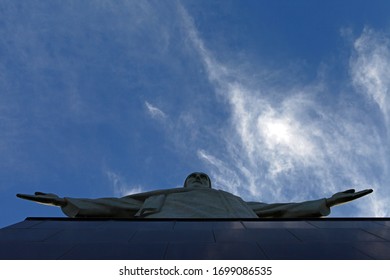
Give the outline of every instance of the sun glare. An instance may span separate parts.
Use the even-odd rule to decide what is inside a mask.
[[[274,142],[282,144],[287,144],[290,142],[291,136],[291,130],[288,124],[282,121],[278,121],[274,122],[268,122],[265,127],[265,131],[267,135],[267,138],[272,139],[273,139]]]

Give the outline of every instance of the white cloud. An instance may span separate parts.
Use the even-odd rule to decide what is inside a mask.
[[[225,190],[232,192],[235,192],[240,186],[240,181],[237,175],[233,172],[229,166],[229,163],[226,163],[205,151],[206,150],[199,149],[197,152],[199,158],[217,169],[219,174],[220,174],[218,182],[219,186],[223,186]]]
[[[207,49],[187,12],[181,7],[180,10],[189,38],[202,61],[216,92],[227,100],[230,105],[230,120],[221,131],[219,145],[210,143],[209,147],[198,150],[198,156],[209,168],[216,187],[221,187],[240,195],[247,199],[273,202],[294,201],[319,198],[353,187],[358,189],[374,187],[378,194],[384,194],[381,199],[373,195],[352,203],[360,211],[350,215],[382,216],[390,214],[389,203],[389,192],[382,184],[389,182],[387,162],[388,144],[371,121],[367,121],[363,110],[358,107],[349,107],[336,100],[332,106],[322,105],[321,96],[327,96],[331,94],[322,81],[314,81],[312,85],[283,85],[282,77],[277,88],[273,88],[252,79],[253,75],[239,72],[240,64],[227,67],[217,61]],[[358,57],[353,65],[358,65],[364,69],[361,73],[355,73],[355,83],[366,87],[370,96],[377,102],[383,113],[388,111],[387,101],[389,69],[383,61],[388,61],[388,48],[383,46],[369,51],[363,51],[364,40],[360,39],[355,45],[359,51],[370,56],[369,60]],[[275,98],[274,91],[279,91]]]
[[[109,180],[110,184],[115,196],[118,197],[122,197],[128,195],[139,193],[143,192],[144,191],[142,187],[140,186],[133,186],[128,184],[122,176],[112,171],[106,170],[105,173]]]
[[[145,105],[148,113],[152,118],[159,119],[165,119],[167,116],[162,110],[157,107],[146,101],[145,100]]]
[[[361,92],[375,102],[379,107],[387,122],[389,121],[390,107],[390,101],[389,97],[390,91],[390,40],[383,34],[366,27],[360,37],[354,42],[354,55],[351,59],[351,71],[353,83],[356,87],[360,88]]]

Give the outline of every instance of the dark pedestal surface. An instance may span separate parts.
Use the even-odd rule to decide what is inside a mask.
[[[213,259],[282,259],[315,260],[350,259],[390,259],[390,218],[347,218],[297,219],[220,220],[145,220],[46,218],[27,218],[25,221],[0,229],[0,259],[85,259],[89,260],[100,259]]]

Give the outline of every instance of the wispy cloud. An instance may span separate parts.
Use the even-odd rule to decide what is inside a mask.
[[[332,106],[323,105],[321,97],[331,94],[322,81],[315,81],[309,85],[302,85],[298,81],[294,87],[283,84],[282,77],[277,88],[267,86],[261,81],[251,81],[251,75],[239,71],[240,65],[226,66],[216,60],[212,54],[205,46],[190,16],[183,7],[179,7],[183,23],[188,32],[188,36],[204,65],[216,93],[228,101],[230,108],[230,119],[219,136],[218,146],[212,143],[206,148],[198,149],[198,156],[209,168],[217,186],[236,193],[247,199],[274,202],[303,200],[323,197],[350,187],[363,188],[373,186],[380,195],[385,194],[381,200],[375,195],[353,203],[360,211],[353,215],[371,215],[382,216],[390,214],[390,209],[384,205],[390,203],[389,190],[382,185],[387,182],[388,144],[373,124],[374,120],[367,120],[362,108],[347,106],[339,100],[334,100]],[[375,63],[358,57],[356,64],[367,64],[365,72],[370,74],[369,78],[357,73],[356,82],[366,86],[367,94],[371,95],[378,104],[383,112],[387,111],[386,95],[388,91],[388,82],[385,78],[389,68],[382,62],[388,60],[388,48],[381,46],[386,40],[372,44],[373,51],[363,52],[375,58]],[[354,46],[361,50],[364,39],[359,38]],[[349,95],[355,95],[356,101],[360,97],[350,90]],[[363,37],[368,36],[365,30]]]
[[[351,72],[353,83],[361,92],[378,105],[387,122],[387,125],[390,125],[389,121],[390,107],[390,39],[383,34],[366,27],[359,38],[354,43],[354,54],[351,58]]]
[[[144,191],[142,187],[140,186],[133,186],[129,184],[126,181],[122,176],[113,171],[107,170],[106,169],[105,173],[109,181],[114,194],[117,197],[122,197],[124,196],[142,192],[143,191]]]
[[[168,116],[162,110],[157,107],[146,101],[145,102],[145,106],[149,115],[153,118],[156,119],[164,119]]]

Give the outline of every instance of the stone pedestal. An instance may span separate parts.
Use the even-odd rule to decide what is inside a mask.
[[[310,219],[202,220],[148,220],[100,219],[41,218],[27,218],[25,221],[0,229],[0,259],[84,259],[88,260],[101,259],[197,259],[281,259],[285,260],[294,259],[302,260],[321,259],[390,259],[390,218],[360,218],[342,219],[334,218]]]

